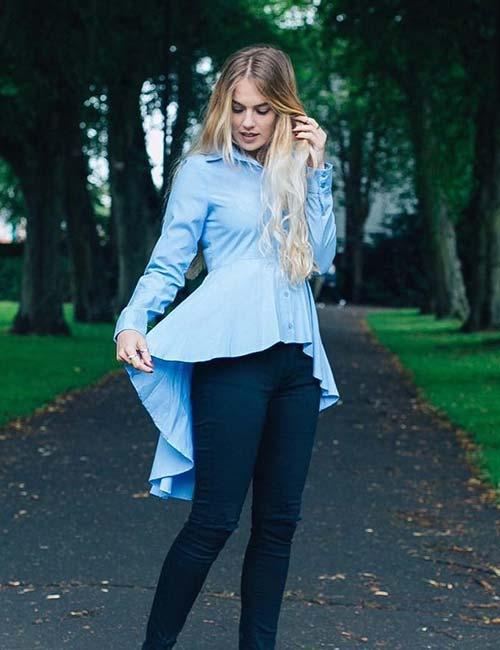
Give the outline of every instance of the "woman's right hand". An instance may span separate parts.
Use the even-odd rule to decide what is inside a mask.
[[[131,365],[137,369],[146,372],[153,372],[154,368],[152,360],[147,347],[147,343],[145,337],[138,331],[130,329],[120,331],[116,339],[117,346],[116,361],[123,361]]]

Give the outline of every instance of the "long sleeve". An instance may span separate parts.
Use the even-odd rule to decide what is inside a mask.
[[[333,176],[333,164],[325,161],[323,169],[307,168],[307,193],[305,209],[310,239],[314,254],[314,258],[317,263],[321,273],[326,273],[331,265],[336,253],[336,223],[333,208],[332,182]]]
[[[154,247],[144,272],[140,278],[127,305],[122,311],[116,323],[113,339],[115,343],[119,332],[125,329],[134,329],[145,335],[149,321],[155,316],[163,314],[166,308],[174,299],[177,293],[185,284],[185,273],[197,252],[198,242],[201,236],[208,211],[208,195],[203,181],[204,161],[196,156],[187,157],[182,163],[171,189],[167,203],[160,236]]]

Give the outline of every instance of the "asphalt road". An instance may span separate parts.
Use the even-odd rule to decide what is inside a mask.
[[[366,307],[318,307],[323,338],[343,401],[321,413],[300,523],[294,539],[287,589],[282,609],[277,650],[355,648],[398,650],[448,649],[479,650],[500,649],[500,514],[467,462],[461,434],[427,407],[389,353],[376,343],[363,324]],[[169,546],[190,511],[190,502],[175,500],[164,502],[149,496],[147,480],[158,435],[122,368],[92,387],[58,400],[48,409],[0,429],[0,495],[1,529],[0,595],[0,650],[103,650],[139,650],[158,573]],[[238,527],[215,562],[176,646],[180,650],[237,650],[240,566],[249,532],[250,492]]]

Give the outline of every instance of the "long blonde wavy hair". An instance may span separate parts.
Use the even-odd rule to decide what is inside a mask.
[[[263,166],[261,186],[262,212],[260,216],[261,236],[259,242],[259,250],[265,254],[271,246],[271,239],[277,241],[281,271],[293,284],[301,282],[319,269],[313,258],[313,251],[308,238],[308,228],[304,209],[307,190],[307,160],[311,151],[307,140],[294,141],[292,115],[306,115],[303,105],[298,96],[295,75],[290,58],[284,51],[267,44],[257,44],[242,48],[231,55],[225,62],[212,91],[201,128],[188,151],[180,156],[171,169],[169,184],[171,186],[183,160],[192,154],[220,152],[227,164],[235,164],[232,153],[231,117],[233,92],[237,83],[244,77],[252,80],[276,114],[276,119],[273,133],[267,145],[258,151],[258,160]],[[186,273],[188,279],[195,278],[206,265],[200,244],[197,253]],[[266,213],[270,215],[268,220],[263,220]]]

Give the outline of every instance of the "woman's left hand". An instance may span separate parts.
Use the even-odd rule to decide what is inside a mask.
[[[315,119],[304,115],[295,115],[291,118],[295,123],[292,129],[296,140],[305,139],[309,141],[310,149],[310,155],[307,162],[308,166],[319,168],[324,168],[325,146],[327,135],[321,128]]]

